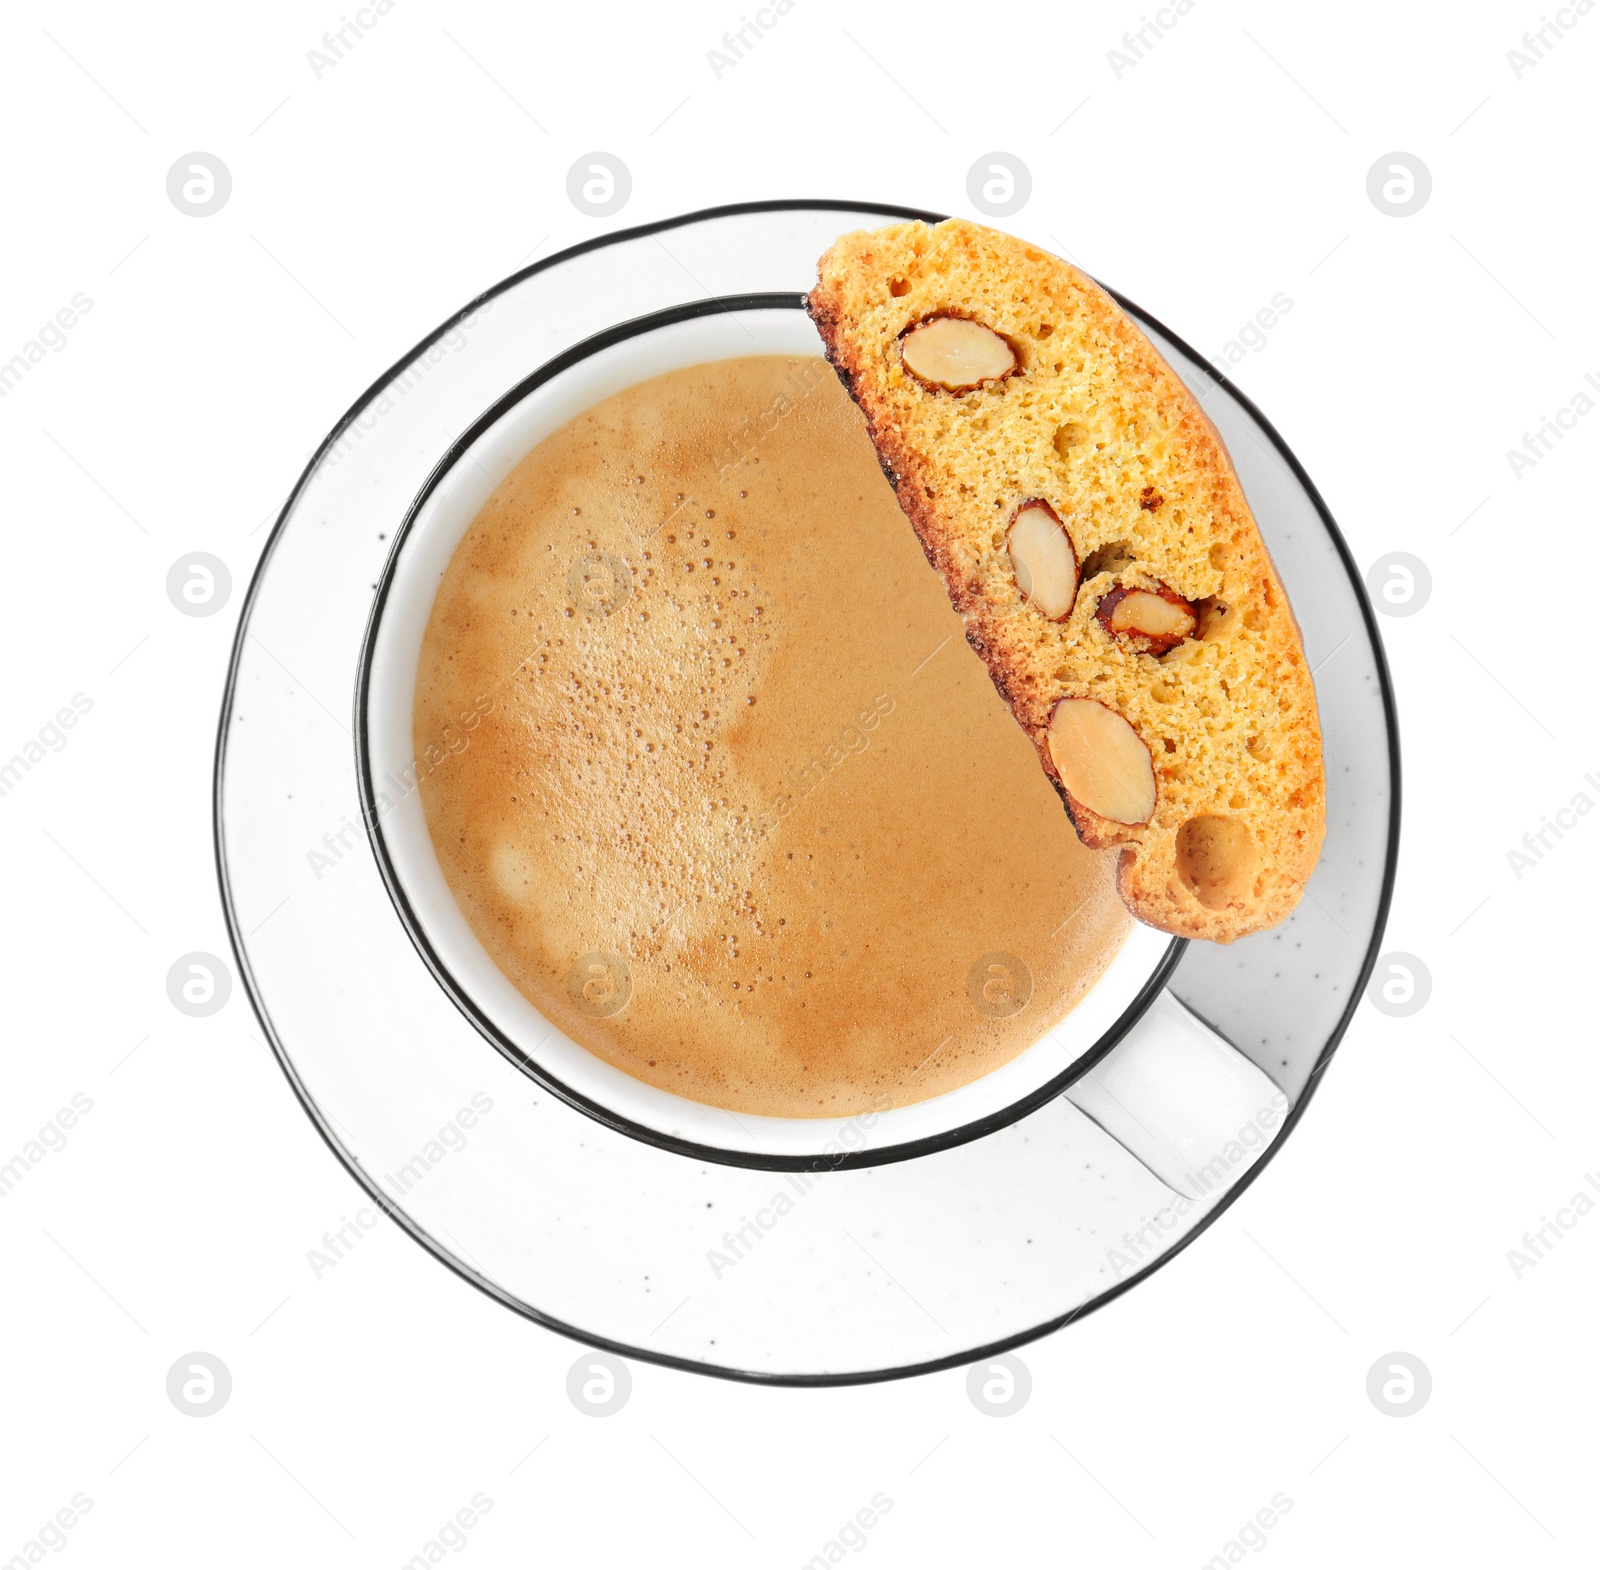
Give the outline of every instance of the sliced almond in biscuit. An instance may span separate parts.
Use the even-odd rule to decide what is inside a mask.
[[[1096,612],[1097,618],[1108,633],[1117,638],[1133,638],[1149,652],[1164,653],[1191,635],[1197,626],[1193,605],[1162,584],[1157,590],[1118,587],[1105,596]]]
[[[946,315],[928,318],[909,329],[901,339],[901,361],[907,370],[926,385],[957,393],[973,390],[985,383],[1010,375],[1017,367],[1016,353],[1002,336],[980,323],[966,318]]]
[[[1070,537],[1055,511],[1044,501],[1034,500],[1022,504],[1007,531],[1007,543],[1016,582],[1023,595],[1049,620],[1060,621],[1070,613],[1076,598],[1079,578],[1077,557]]]
[[[1126,719],[1096,700],[1065,698],[1057,703],[1051,717],[1048,734],[1049,751],[1063,785],[1073,800],[1102,818],[1129,826],[1148,822],[1156,805],[1156,783],[1149,749]]]

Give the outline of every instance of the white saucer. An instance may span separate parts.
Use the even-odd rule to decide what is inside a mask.
[[[633,319],[685,303],[689,277],[715,297],[796,295],[811,283],[817,255],[840,233],[922,213],[817,201],[721,209],[607,236],[528,268],[443,326],[362,398],[325,442],[280,517],[248,593],[223,708],[215,779],[219,873],[239,968],[269,1041],[327,1143],[394,1218],[463,1277],[532,1319],[597,1346],[713,1374],[792,1383],[849,1383],[965,1363],[1047,1332],[1116,1295],[1193,1238],[1263,1167],[1259,1157],[1294,1124],[1350,1017],[1375,956],[1392,880],[1399,802],[1393,706],[1375,627],[1347,551],[1308,479],[1263,417],[1170,334],[1127,304],[1219,425],[1297,612],[1316,677],[1329,768],[1328,842],[1305,903],[1285,926],[1226,948],[1190,944],[1166,990],[1128,1035],[1069,1090],[994,1133],[889,1165],[811,1173],[763,1171],[684,1155],[608,1126],[537,1081],[489,1042],[435,978],[408,938],[363,825],[353,719],[363,637],[396,532],[448,448],[536,369]]]

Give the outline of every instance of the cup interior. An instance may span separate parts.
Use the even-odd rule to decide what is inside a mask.
[[[413,704],[423,636],[439,586],[455,550],[485,501],[530,450],[585,409],[637,382],[700,363],[755,354],[821,355],[822,343],[795,295],[754,306],[706,300],[615,328],[535,372],[491,408],[450,450],[418,497],[396,537],[363,649],[357,735],[359,771],[369,833],[390,893],[412,940],[443,986],[489,1041],[549,1089],[609,1125],[668,1148],[732,1164],[796,1170],[877,1164],[956,1144],[1002,1126],[1058,1094],[1109,1051],[1158,995],[1183,949],[1182,942],[1136,923],[1095,986],[1071,1013],[1011,1061],[967,1085],[909,1106],[847,1118],[789,1119],[730,1113],[651,1086],[604,1062],[549,1022],[501,971],[463,916],[441,869],[423,812],[412,735]]]

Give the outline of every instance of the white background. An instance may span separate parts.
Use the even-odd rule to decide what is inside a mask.
[[[1200,0],[1119,81],[1106,55],[1140,16],[1133,4],[860,7],[801,0],[720,80],[707,60],[738,8],[398,3],[320,80],[306,57],[340,13],[302,0],[269,8],[8,6],[1,29],[4,208],[0,360],[82,290],[94,307],[0,403],[5,489],[0,756],[10,756],[80,691],[94,708],[0,803],[6,983],[0,1162],[79,1092],[94,1109],[0,1200],[0,1563],[80,1490],[94,1502],[57,1551],[78,1565],[403,1565],[478,1491],[494,1501],[460,1551],[474,1564],[804,1565],[877,1492],[894,1502],[859,1550],[875,1564],[1202,1565],[1278,1492],[1294,1502],[1257,1551],[1277,1563],[1592,1564],[1600,1216],[1584,1217],[1519,1281],[1506,1254],[1600,1170],[1591,953],[1599,823],[1588,816],[1518,879],[1506,853],[1600,773],[1593,682],[1597,413],[1518,479],[1505,453],[1599,373],[1592,145],[1600,14],[1559,13],[1572,28],[1520,81],[1508,60],[1537,6],[1355,4],[1331,10]],[[714,203],[777,196],[860,197],[968,213],[966,171],[997,148],[1030,166],[1033,198],[1005,227],[1073,256],[1213,356],[1279,291],[1294,304],[1232,375],[1278,425],[1326,496],[1362,567],[1397,549],[1428,563],[1433,597],[1417,615],[1382,619],[1405,731],[1407,818],[1387,948],[1420,955],[1434,978],[1426,1008],[1394,1020],[1363,1004],[1315,1103],[1268,1173],[1192,1248],[1114,1305],[1025,1350],[1033,1398],[1004,1420],[974,1410],[961,1372],[823,1393],[751,1388],[636,1364],[631,1402],[603,1421],[577,1412],[564,1387],[578,1349],[480,1297],[386,1222],[318,1281],[306,1253],[365,1198],[311,1130],[240,994],[206,1021],[170,1006],[164,977],[180,953],[227,950],[212,866],[209,796],[212,736],[236,610],[269,526],[312,447],[362,389],[439,321],[518,265],[600,231]],[[200,548],[230,565],[234,599],[209,620],[178,615],[163,588],[170,564]],[[568,167],[596,148],[629,165],[633,198],[615,219],[585,218],[565,196]],[[213,1418],[180,1415],[164,1392],[173,1359],[202,1348],[228,1363],[234,1394]],[[164,189],[174,159],[199,148],[227,162],[232,200],[204,221],[178,213]],[[1428,1364],[1434,1394],[1414,1417],[1384,1416],[1366,1396],[1367,1369],[1397,1348]],[[1367,170],[1393,149],[1425,161],[1434,193],[1415,217],[1384,216],[1367,197]]]

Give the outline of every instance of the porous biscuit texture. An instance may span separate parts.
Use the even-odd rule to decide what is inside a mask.
[[[1325,788],[1317,705],[1296,622],[1218,433],[1187,388],[1117,303],[1077,268],[1027,243],[960,219],[931,226],[917,222],[843,236],[822,258],[808,305],[834,367],[862,410],[882,465],[998,690],[1032,741],[1084,844],[1118,849],[1117,888],[1133,915],[1163,931],[1224,943],[1278,923],[1294,909],[1316,864],[1324,833]],[[1118,821],[1073,794],[1051,749],[1051,722],[1062,699],[1092,699],[1128,723],[1151,756],[1156,805],[1145,822]],[[1021,591],[1007,531],[1022,507],[1043,501],[1067,531],[1080,571],[1071,611],[1053,621]],[[932,354],[905,344],[929,321],[951,317],[978,322],[1010,344],[1016,366],[975,386],[941,386],[926,370]],[[1193,630],[1175,643],[1113,630],[1114,592],[1142,589],[1193,607]],[[1069,747],[1085,727],[1060,725],[1057,747]]]

